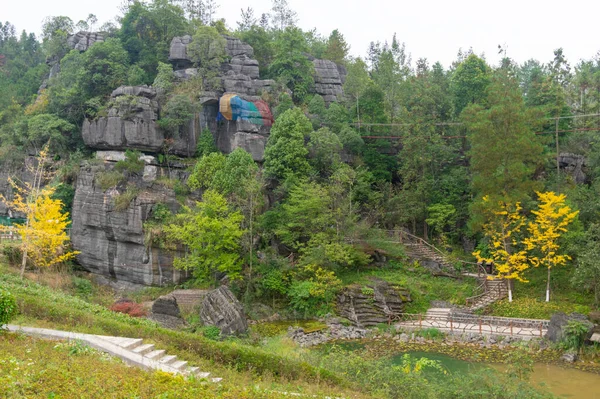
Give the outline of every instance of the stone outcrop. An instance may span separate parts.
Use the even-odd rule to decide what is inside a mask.
[[[181,314],[176,297],[169,294],[160,297],[153,302],[149,318],[157,322],[166,328],[177,329],[185,325],[185,321],[181,316]]]
[[[302,347],[308,347],[322,344],[329,341],[340,340],[346,340],[361,339],[367,337],[368,331],[365,329],[352,326],[344,326],[336,320],[334,320],[327,323],[327,328],[322,330],[306,333],[303,328],[289,326],[287,336]]]
[[[86,270],[106,277],[114,281],[123,281],[143,285],[162,285],[183,283],[188,277],[187,272],[176,270],[172,267],[174,254],[145,244],[145,233],[142,226],[151,214],[156,203],[164,204],[176,212],[180,206],[173,190],[155,183],[156,177],[165,176],[184,181],[187,177],[186,172],[173,166],[168,170],[152,163],[152,157],[146,159],[146,163],[143,174],[132,176],[113,187],[103,190],[97,182],[97,177],[113,169],[114,161],[84,162],[80,167],[73,204],[71,239],[73,248],[81,253],[77,257],[78,263]],[[126,191],[129,184],[135,184],[139,192],[126,209],[121,211],[115,209],[115,199]],[[100,154],[99,158],[110,159],[116,155]]]
[[[581,155],[569,153],[561,153],[558,159],[559,167],[571,176],[576,183],[581,184],[585,183],[587,179],[586,172],[587,165],[587,161],[585,157]]]
[[[200,314],[200,318],[205,325],[210,325],[218,327],[223,335],[229,335],[243,333],[247,331],[248,326],[246,318],[241,304],[227,286],[222,286],[207,294],[202,303]]]
[[[568,315],[562,312],[559,312],[552,315],[545,337],[549,340],[556,343],[561,341],[565,336],[565,327],[568,325],[569,321],[577,321],[582,323],[589,328],[589,333],[587,339],[591,334],[594,326],[584,315],[577,313],[572,313]]]
[[[315,85],[314,89],[315,93],[321,95],[327,104],[334,102],[338,102],[342,100],[344,96],[343,85],[345,82],[347,73],[345,67],[336,64],[335,62],[329,60],[313,59],[314,69],[314,77]]]
[[[93,120],[86,119],[83,124],[82,131],[83,140],[86,145],[94,149],[109,150],[120,150],[131,149],[159,153],[165,145],[165,140],[169,137],[156,125],[159,109],[155,90],[147,86],[121,86],[111,93],[112,100],[106,116],[101,116]],[[170,152],[181,156],[193,156],[196,150],[197,141],[199,134],[199,120],[197,116],[186,125],[181,128],[179,134],[174,137],[171,147]]]
[[[80,31],[73,35],[69,35],[67,39],[67,43],[71,48],[82,52],[87,51],[95,42],[104,42],[104,35],[100,33],[96,32],[92,32]]]
[[[264,91],[269,91],[275,82],[271,80],[259,80],[259,62],[254,58],[254,51],[252,47],[236,38],[224,35],[226,42],[225,48],[228,59],[221,67],[221,73],[222,87],[224,92],[233,92],[244,95],[256,96],[261,94]],[[170,49],[169,60],[174,66],[176,77],[181,80],[187,80],[197,75],[198,70],[193,67],[193,63],[187,53],[187,48],[193,39],[190,35],[179,37],[172,38]]]
[[[264,160],[264,153],[269,134],[270,128],[264,126],[256,125],[246,121],[239,120],[237,121],[223,121],[218,128],[216,140],[218,149],[225,153],[229,153],[238,148],[242,148],[252,155],[253,159],[260,162]]]
[[[405,303],[411,301],[408,291],[391,285],[385,281],[373,279],[371,283],[363,286],[359,285],[354,285],[346,288],[338,295],[337,302],[337,306],[338,314],[348,319],[355,325],[359,327],[365,327],[374,326],[381,323],[388,323],[390,319],[403,312]]]

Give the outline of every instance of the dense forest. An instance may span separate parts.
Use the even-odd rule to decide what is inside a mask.
[[[505,56],[499,65],[491,65],[473,50],[460,50],[449,69],[427,59],[412,60],[408,50],[397,36],[372,42],[364,57],[349,57],[349,45],[337,29],[327,35],[298,28],[295,14],[284,0],[274,0],[272,9],[260,14],[250,8],[243,10],[235,28],[229,21],[215,19],[216,1],[156,0],[125,2],[117,23],[98,26],[95,16],[76,23],[67,16],[47,17],[40,37],[23,31],[20,35],[9,21],[0,24],[0,162],[4,170],[16,170],[48,144],[54,171],[54,198],[61,199],[65,211],[70,212],[80,165],[93,159],[93,151],[84,145],[81,132],[85,121],[108,115],[107,110],[125,97],[111,98],[111,93],[120,86],[150,85],[156,90],[161,115],[157,123],[167,139],[163,151],[154,154],[164,166],[184,163],[188,172],[186,180],[162,181],[176,192],[182,206],[178,211],[157,203],[144,226],[150,245],[168,249],[187,248],[173,265],[191,271],[198,284],[227,276],[245,300],[279,301],[306,316],[330,312],[333,298],[342,285],[341,275],[372,267],[385,252],[372,243],[384,242],[390,231],[406,230],[466,259],[473,260],[472,253],[510,265],[505,278],[526,280],[526,274],[511,256],[521,251],[532,251],[533,266],[546,267],[541,243],[530,238],[524,224],[534,221],[547,192],[563,194],[561,205],[579,212],[558,235],[558,247],[565,256],[552,264],[568,266],[573,285],[600,298],[600,270],[595,262],[600,248],[600,149],[595,138],[600,132],[600,57],[570,62],[562,49],[556,49],[548,62],[530,60],[520,65]],[[262,79],[275,81],[260,97],[271,108],[274,118],[262,163],[240,148],[226,155],[217,150],[211,131],[202,132],[194,158],[180,159],[170,151],[167,141],[176,138],[182,126],[201,110],[200,92],[224,90],[219,79],[221,65],[226,59],[222,34],[252,45]],[[327,101],[314,91],[313,59],[331,60],[346,71],[343,101]],[[118,185],[122,190],[114,209],[124,211],[140,192],[118,176],[140,173],[139,152],[128,151],[127,158],[96,181],[106,189]],[[171,40],[184,34],[193,37],[188,52],[199,73],[181,83],[168,62]],[[510,240],[505,258],[494,253],[494,218],[511,208],[523,221]],[[105,39],[82,51],[68,46],[68,38],[79,31],[100,32]]]

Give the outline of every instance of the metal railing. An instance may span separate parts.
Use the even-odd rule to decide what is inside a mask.
[[[509,336],[521,336],[542,337],[548,327],[550,320],[534,319],[524,319],[489,316],[481,316],[464,313],[430,314],[409,314],[403,313],[390,320],[395,321],[401,326],[420,329],[433,328],[449,331],[453,333],[466,333],[495,334]]]

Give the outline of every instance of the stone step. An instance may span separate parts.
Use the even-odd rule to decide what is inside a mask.
[[[143,339],[115,337],[101,336],[101,338],[110,342],[125,349],[131,350],[139,346],[143,343]]]
[[[131,352],[143,355],[144,355],[153,351],[155,347],[154,344],[145,344],[135,347]]]
[[[165,350],[155,350],[151,352],[150,352],[145,355],[146,358],[153,360],[158,360],[164,356],[166,352]]]
[[[181,371],[182,370],[186,367],[187,367],[188,363],[187,361],[180,360],[169,364],[169,366],[173,368]]]
[[[168,355],[163,357],[159,360],[160,363],[165,364],[170,364],[175,361],[176,361],[177,357],[178,356],[172,355]]]

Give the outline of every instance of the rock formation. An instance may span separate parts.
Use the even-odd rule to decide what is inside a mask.
[[[99,42],[103,42],[104,38],[103,34],[96,32],[92,32],[80,31],[73,35],[69,35],[67,39],[67,44],[73,49],[83,52],[88,50],[94,43]]]
[[[173,190],[155,183],[156,177],[167,176],[184,181],[187,177],[185,172],[172,166],[169,171],[155,164],[152,157],[145,158],[147,162],[143,173],[138,176],[130,176],[128,180],[106,190],[102,189],[97,182],[97,176],[112,170],[117,153],[99,153],[100,163],[83,162],[78,176],[72,212],[72,224],[71,237],[73,248],[81,252],[77,257],[78,263],[87,270],[111,279],[145,285],[179,284],[187,279],[187,272],[176,270],[172,267],[174,254],[145,244],[143,225],[150,215],[155,204],[162,203],[175,211],[180,207]],[[127,209],[120,211],[115,210],[115,199],[127,189],[128,184],[135,184],[140,193],[132,200]]]
[[[585,171],[587,166],[587,161],[584,156],[570,153],[561,153],[558,158],[559,167],[570,175],[576,183],[581,184],[585,183],[587,178]]]
[[[200,318],[205,325],[212,325],[218,327],[223,335],[229,335],[243,333],[247,331],[248,326],[246,318],[241,304],[227,286],[222,286],[207,294],[202,303],[200,314]]]
[[[157,93],[150,87],[146,86],[121,86],[111,93],[112,100],[108,110],[107,116],[101,116],[93,120],[86,119],[83,124],[82,131],[83,140],[86,145],[94,149],[113,150],[133,149],[142,151],[159,152],[163,149],[167,138],[162,130],[156,124],[158,117],[158,103],[155,98]],[[174,137],[170,152],[181,156],[193,156],[196,150],[196,146],[199,133],[199,121],[197,116],[180,130],[179,134]]]
[[[181,316],[181,314],[176,297],[172,295],[164,295],[155,300],[152,306],[149,318],[157,322],[166,328],[177,329],[185,325],[185,321]]]
[[[552,315],[545,337],[549,340],[556,343],[561,341],[565,337],[565,333],[564,328],[568,325],[569,321],[577,321],[582,323],[589,328],[589,333],[587,339],[591,334],[594,326],[584,315],[576,313],[572,313],[568,315],[562,312],[559,312]]]
[[[346,68],[329,60],[313,59],[314,69],[315,93],[321,95],[327,104],[334,102],[338,102],[342,100],[344,96],[343,85],[345,82],[347,73]]]
[[[403,312],[405,303],[411,301],[408,291],[395,287],[384,281],[373,279],[371,283],[364,286],[356,285],[345,288],[343,292],[337,296],[337,306],[338,314],[348,319],[355,325],[359,327],[364,327],[373,326],[382,323],[387,323],[393,317]]]

